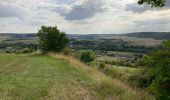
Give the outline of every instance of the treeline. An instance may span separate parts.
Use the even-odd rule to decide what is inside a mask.
[[[25,48],[28,48],[32,50],[33,51],[37,50],[39,47],[39,45],[34,43],[29,43],[17,42],[15,43],[0,43],[0,49],[1,51],[11,53],[9,52],[13,53],[11,52],[16,52],[21,50]]]
[[[126,36],[131,37],[144,38],[152,38],[160,40],[165,40],[170,39],[170,32],[135,32],[137,33],[133,33],[123,34]]]
[[[152,51],[156,49],[155,48],[154,46],[148,46],[150,47],[139,45],[135,45],[121,39],[103,39],[99,40],[101,39],[87,40],[77,40],[75,39],[70,42],[70,46],[74,49],[80,50],[83,49],[100,50],[107,51],[115,51],[130,52],[143,53],[147,53]]]

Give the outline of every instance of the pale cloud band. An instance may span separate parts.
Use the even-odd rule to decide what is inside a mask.
[[[1,28],[0,32],[15,32],[24,33],[37,32],[38,28],[42,25],[57,25],[59,28],[68,33],[86,34],[105,33],[125,33],[129,32],[148,31],[170,31],[170,1],[167,1],[165,8],[151,8],[147,5],[139,6],[136,0],[121,0],[0,0],[0,26]]]

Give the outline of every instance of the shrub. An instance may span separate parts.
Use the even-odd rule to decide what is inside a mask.
[[[66,55],[68,55],[70,52],[71,51],[70,48],[66,47],[65,47],[62,52]]]
[[[159,77],[155,79],[151,85],[150,88],[151,89],[153,93],[155,93],[158,100],[170,100],[170,78],[168,77]]]
[[[9,50],[4,51],[7,53],[11,53],[11,51]]]
[[[29,48],[25,48],[21,50],[20,49],[19,53],[32,53],[33,51],[33,50]]]
[[[153,81],[155,77],[154,76],[149,74],[146,70],[144,70],[139,73],[135,75],[131,76],[128,78],[128,82],[133,86],[136,86],[140,88],[145,88],[149,87],[152,83],[152,79]]]
[[[105,68],[105,63],[104,62],[100,62],[99,64],[99,68],[101,68],[101,69]]]
[[[82,52],[80,56],[80,60],[86,63],[88,63],[95,60],[96,56],[96,55],[93,51],[89,50]]]
[[[10,53],[11,54],[16,53],[16,49],[14,48],[9,48],[5,50],[6,53]]]
[[[147,73],[143,75],[152,75],[154,78],[151,82],[150,86],[149,84],[149,89],[154,93],[158,100],[170,100],[170,48],[169,50],[170,46],[170,41],[165,41],[167,42],[164,42],[163,46],[165,47],[153,53],[146,58],[148,59],[145,59],[145,64],[143,65],[146,65]]]

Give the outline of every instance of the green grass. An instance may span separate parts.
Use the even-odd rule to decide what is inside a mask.
[[[140,90],[130,88],[129,86],[115,79],[110,78],[94,68],[89,67],[82,64],[75,60],[70,60],[62,58],[48,56],[46,55],[32,55],[30,54],[26,55],[4,54],[0,54],[0,100],[57,100],[80,100],[84,99],[89,100],[106,100],[110,99],[119,100],[148,100],[152,99],[152,96],[148,95],[148,93],[144,91],[138,91]]]

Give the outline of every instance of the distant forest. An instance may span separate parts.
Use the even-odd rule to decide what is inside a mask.
[[[126,36],[131,37],[144,38],[152,38],[160,40],[165,40],[170,39],[170,32],[135,32],[137,33],[133,33],[123,34]]]

